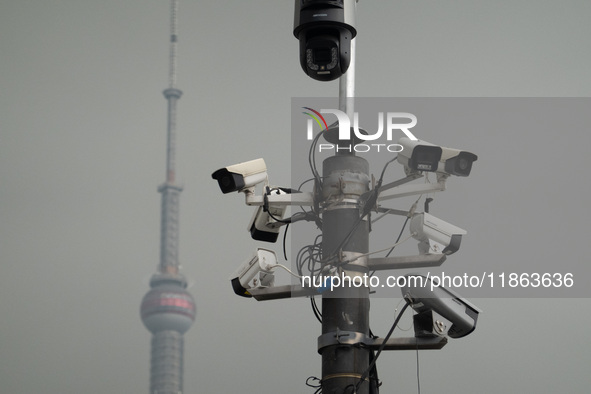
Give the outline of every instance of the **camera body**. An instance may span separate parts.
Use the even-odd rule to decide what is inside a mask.
[[[295,0],[294,25],[293,33],[300,43],[300,64],[305,73],[313,79],[321,81],[329,81],[337,79],[347,71],[351,60],[351,41],[357,34],[355,27],[355,0]]]
[[[420,140],[412,140],[406,137],[399,138],[398,144],[402,146],[402,150],[398,154],[398,162],[404,166],[407,173],[426,171],[431,172],[435,172],[438,170],[440,161],[442,156],[443,149],[439,146]]]
[[[433,327],[437,334],[442,335],[447,335],[452,338],[460,338],[468,335],[474,331],[480,310],[475,306],[454,292],[439,285],[434,285],[431,278],[415,274],[408,274],[406,282],[407,285],[401,288],[402,295],[413,309],[420,314],[433,313]],[[412,280],[411,277],[421,280]]]
[[[257,159],[225,167],[217,170],[212,174],[212,178],[217,180],[221,190],[224,194],[236,191],[239,192],[254,186],[259,183],[264,182],[267,178],[267,168],[263,158]]]
[[[419,246],[419,252],[422,254],[444,254],[448,255],[454,253],[459,250],[462,237],[467,233],[465,230],[446,222],[428,213],[424,212],[422,213],[415,213],[412,218],[410,224],[410,230],[414,238],[420,241]]]
[[[236,295],[249,298],[253,296],[247,290],[254,287],[259,287],[272,286],[274,281],[274,277],[273,273],[277,260],[275,252],[259,247],[252,257],[245,261],[235,272],[230,279],[234,291]],[[260,278],[255,278],[258,273]]]
[[[278,221],[275,219],[283,219],[286,210],[286,206],[270,206],[266,209],[262,206],[256,207],[256,209],[248,225],[247,229],[250,233],[252,238],[255,240],[273,243],[277,241],[278,235],[280,231],[280,227],[285,224]]]

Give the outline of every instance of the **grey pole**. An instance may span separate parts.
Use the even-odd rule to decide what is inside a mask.
[[[339,80],[339,109],[347,114],[351,120],[353,118],[355,90],[355,74],[356,52],[356,40],[354,37],[351,41],[351,58],[349,67],[347,71]]]
[[[327,394],[359,393],[368,394],[370,390],[367,377],[361,384],[362,375],[366,372],[370,362],[370,350],[355,344],[352,338],[365,338],[369,336],[369,287],[346,286],[323,294],[322,301],[322,335],[319,339],[319,351],[322,357],[322,393]],[[322,199],[323,203],[323,232],[322,251],[325,264],[329,257],[334,265],[335,261],[348,261],[369,251],[369,228],[367,220],[362,219],[363,208],[360,204],[360,196],[369,190],[369,166],[366,160],[356,156],[352,147],[354,141],[345,141],[339,148],[351,147],[350,151],[346,149],[338,149],[335,156],[327,158],[323,163]],[[339,79],[339,110],[346,112],[353,120],[355,83],[355,39],[351,46],[351,63],[347,73]],[[344,275],[352,277],[368,274],[367,257],[362,257],[355,261],[341,266],[339,276]]]

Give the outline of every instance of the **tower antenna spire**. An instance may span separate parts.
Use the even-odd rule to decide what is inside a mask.
[[[178,29],[178,0],[171,0],[170,13],[170,32],[169,55],[169,87],[163,93],[168,101],[168,114],[167,137],[167,163],[166,182],[172,185],[175,181],[176,136],[176,102],[182,96],[182,91],[176,88],[177,80],[177,73],[176,69],[177,65]]]
[[[171,0],[170,21],[170,41],[169,64],[169,88],[176,88],[177,77],[176,73],[177,73],[176,67],[177,59],[178,24],[178,0]]]
[[[158,189],[162,196],[161,211],[160,260],[157,271],[150,280],[151,290],[144,296],[141,307],[142,320],[147,329],[153,334],[151,348],[150,394],[183,394],[183,354],[184,350],[183,335],[193,323],[196,311],[194,299],[186,289],[187,281],[179,271],[180,266],[178,257],[179,231],[179,199],[182,188],[176,184],[175,173],[177,103],[183,92],[176,87],[176,70],[178,33],[177,28],[178,0],[171,0],[170,15],[169,80],[169,86],[163,92],[168,104],[166,167],[165,181]]]

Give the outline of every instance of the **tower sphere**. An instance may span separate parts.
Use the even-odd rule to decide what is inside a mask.
[[[154,334],[161,331],[168,330],[173,330],[183,334],[189,329],[195,319],[196,309],[194,300],[190,293],[184,288],[174,283],[165,283],[155,286],[144,296],[141,306],[141,317],[144,324],[148,330]]]

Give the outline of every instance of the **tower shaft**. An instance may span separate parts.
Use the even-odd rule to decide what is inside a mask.
[[[163,93],[168,102],[167,141],[167,153],[166,176],[166,182],[174,185],[175,179],[176,146],[176,126],[177,102],[180,98],[182,94],[181,90],[172,87],[165,90]]]
[[[176,144],[176,105],[182,94],[181,90],[174,88],[168,88],[163,93],[168,102],[167,143],[166,182],[160,186],[159,191],[162,195],[161,214],[161,229],[160,260],[159,271],[162,273],[173,274],[178,274],[179,264],[178,255],[179,215],[179,204],[181,187],[175,184],[175,166]]]
[[[168,184],[164,184],[158,189],[162,195],[161,206],[161,231],[160,260],[159,271],[164,274],[170,274],[174,275],[178,274],[179,268],[178,250],[179,216],[179,200],[181,188]]]
[[[152,336],[151,353],[151,365],[150,394],[177,394],[182,393],[183,375],[183,335],[176,331],[170,330],[158,332]]]

